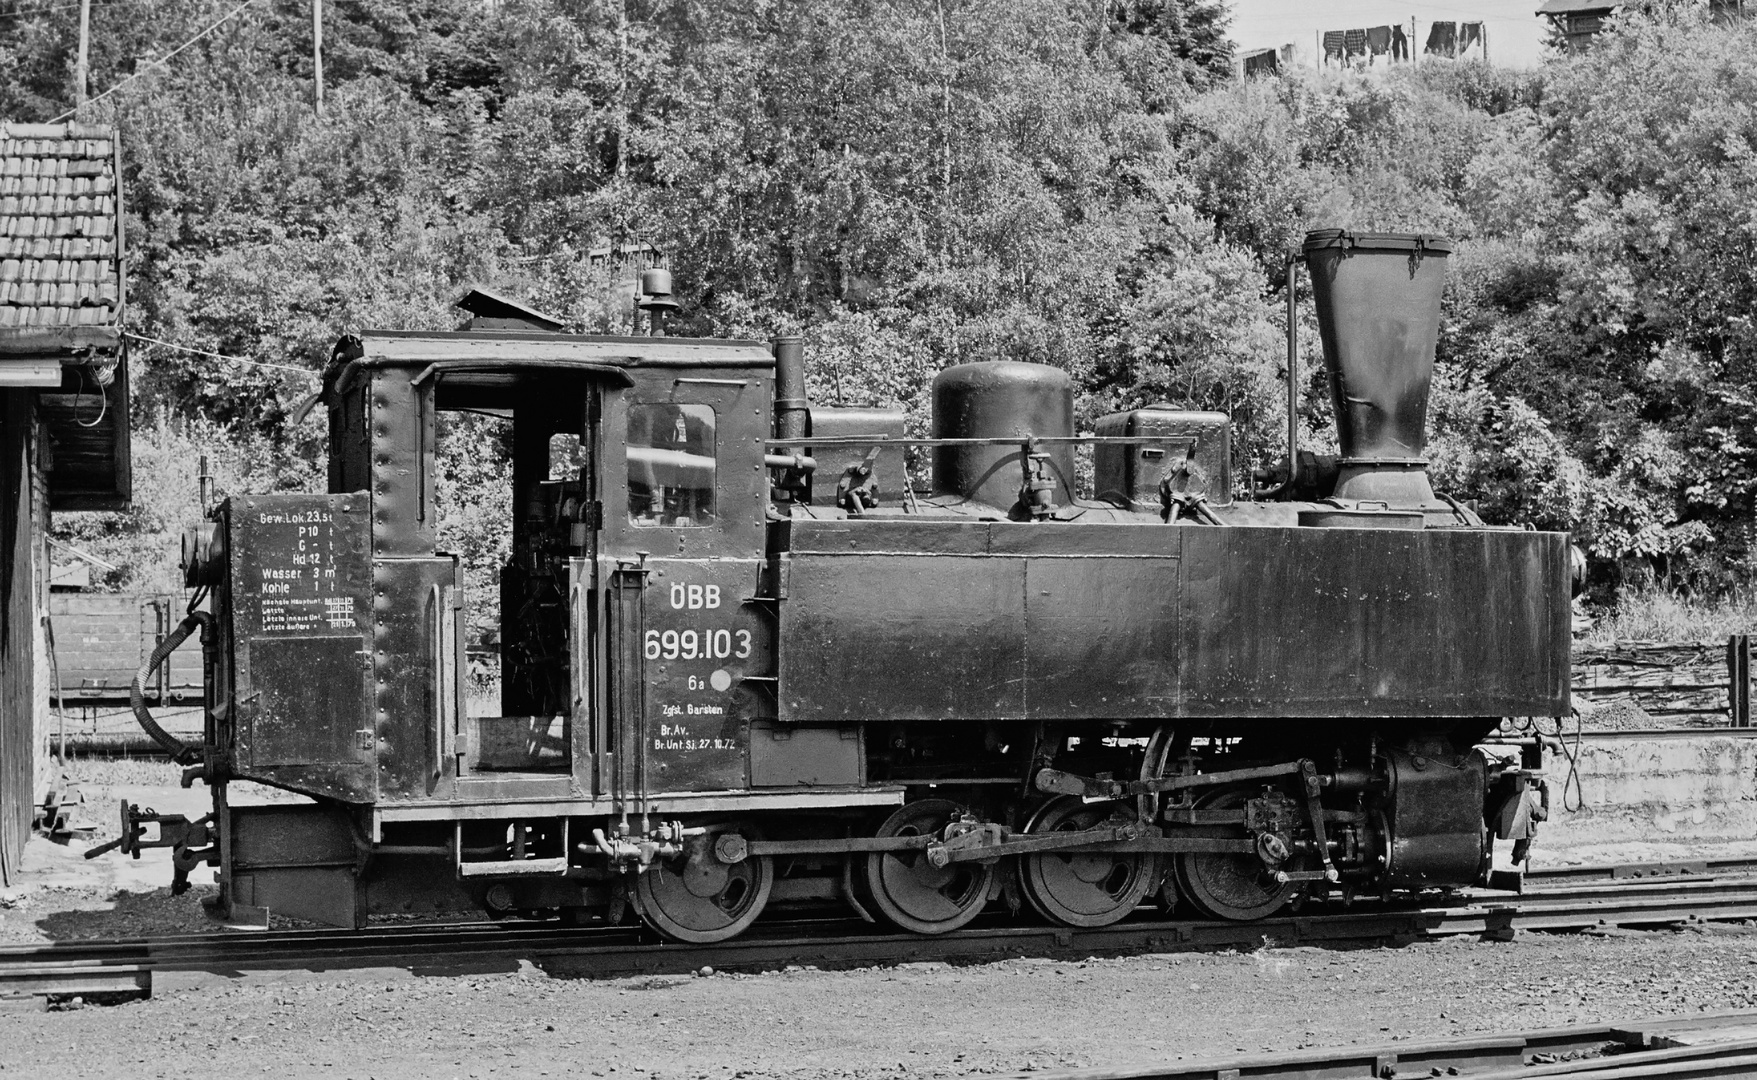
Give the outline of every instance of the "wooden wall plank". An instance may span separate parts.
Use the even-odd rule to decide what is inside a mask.
[[[37,713],[36,674],[36,621],[34,491],[31,449],[37,432],[32,393],[16,390],[0,393],[0,885],[16,881],[23,848],[29,836],[33,797]]]

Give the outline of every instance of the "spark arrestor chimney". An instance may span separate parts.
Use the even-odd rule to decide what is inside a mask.
[[[1329,373],[1341,454],[1334,497],[1346,500],[1382,500],[1393,507],[1414,508],[1437,503],[1425,469],[1426,419],[1447,258],[1453,244],[1443,237],[1413,234],[1359,233],[1333,229],[1308,232],[1302,247],[1312,284],[1326,366]]]

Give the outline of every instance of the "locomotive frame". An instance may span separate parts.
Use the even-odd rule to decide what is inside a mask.
[[[1568,712],[1567,537],[1490,525],[1428,489],[1418,456],[1432,346],[1425,292],[1446,250],[1435,238],[1315,237],[1307,246],[1343,424],[1363,396],[1385,400],[1343,436],[1344,455],[1301,483],[1295,446],[1278,498],[1235,501],[1226,417],[1154,407],[1105,419],[1097,436],[1074,436],[1067,378],[1053,369],[1002,363],[948,369],[936,384],[934,439],[904,439],[900,414],[810,406],[799,342],[576,336],[507,328],[504,316],[456,333],[373,333],[341,341],[323,382],[331,429],[329,494],[233,496],[186,540],[186,572],[213,612],[193,610],[176,641],[200,632],[209,676],[203,746],[169,746],[213,790],[214,812],[197,823],[160,822],[180,870],[217,865],[223,917],[261,926],[272,913],[351,927],[375,914],[462,909],[619,921],[630,908],[666,937],[704,943],[741,933],[771,904],[833,901],[922,934],[957,929],[999,898],[1066,926],[1105,926],[1153,897],[1226,919],[1262,918],[1311,890],[1375,893],[1486,881],[1495,836],[1526,844],[1548,801],[1536,761],[1496,761],[1474,746],[1504,718]],[[502,716],[473,716],[465,706],[459,561],[438,549],[435,474],[440,412],[489,411],[512,420],[512,556],[501,581]],[[1401,330],[1350,346],[1349,277],[1365,274],[1375,327],[1395,315]],[[311,796],[309,805],[230,806],[227,781],[254,780]],[[901,465],[907,444],[933,452],[935,489],[913,492]],[[1098,499],[1077,493],[1072,448],[1096,447]],[[124,850],[148,846],[145,818],[124,810]]]

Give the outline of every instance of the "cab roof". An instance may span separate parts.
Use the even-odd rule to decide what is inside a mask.
[[[450,332],[410,331],[368,331],[352,342],[345,338],[337,348],[337,355],[369,367],[390,366],[425,367],[439,362],[466,361],[479,371],[503,365],[507,371],[539,366],[531,361],[549,361],[581,366],[595,364],[610,368],[677,367],[681,366],[773,368],[775,361],[769,344],[755,340],[666,337],[628,337],[493,329]]]

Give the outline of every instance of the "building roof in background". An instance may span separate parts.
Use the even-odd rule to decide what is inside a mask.
[[[1607,0],[1546,0],[1536,12],[1540,15],[1564,14],[1592,12],[1608,12],[1621,5],[1617,2],[1607,2]]]
[[[472,325],[484,328],[524,326],[534,329],[556,331],[563,329],[564,323],[555,317],[481,286],[471,288],[455,305],[473,316]]]
[[[100,124],[0,124],[0,354],[58,355],[93,349],[114,349],[120,341],[123,303],[121,205],[118,178],[119,159],[114,129]]]

